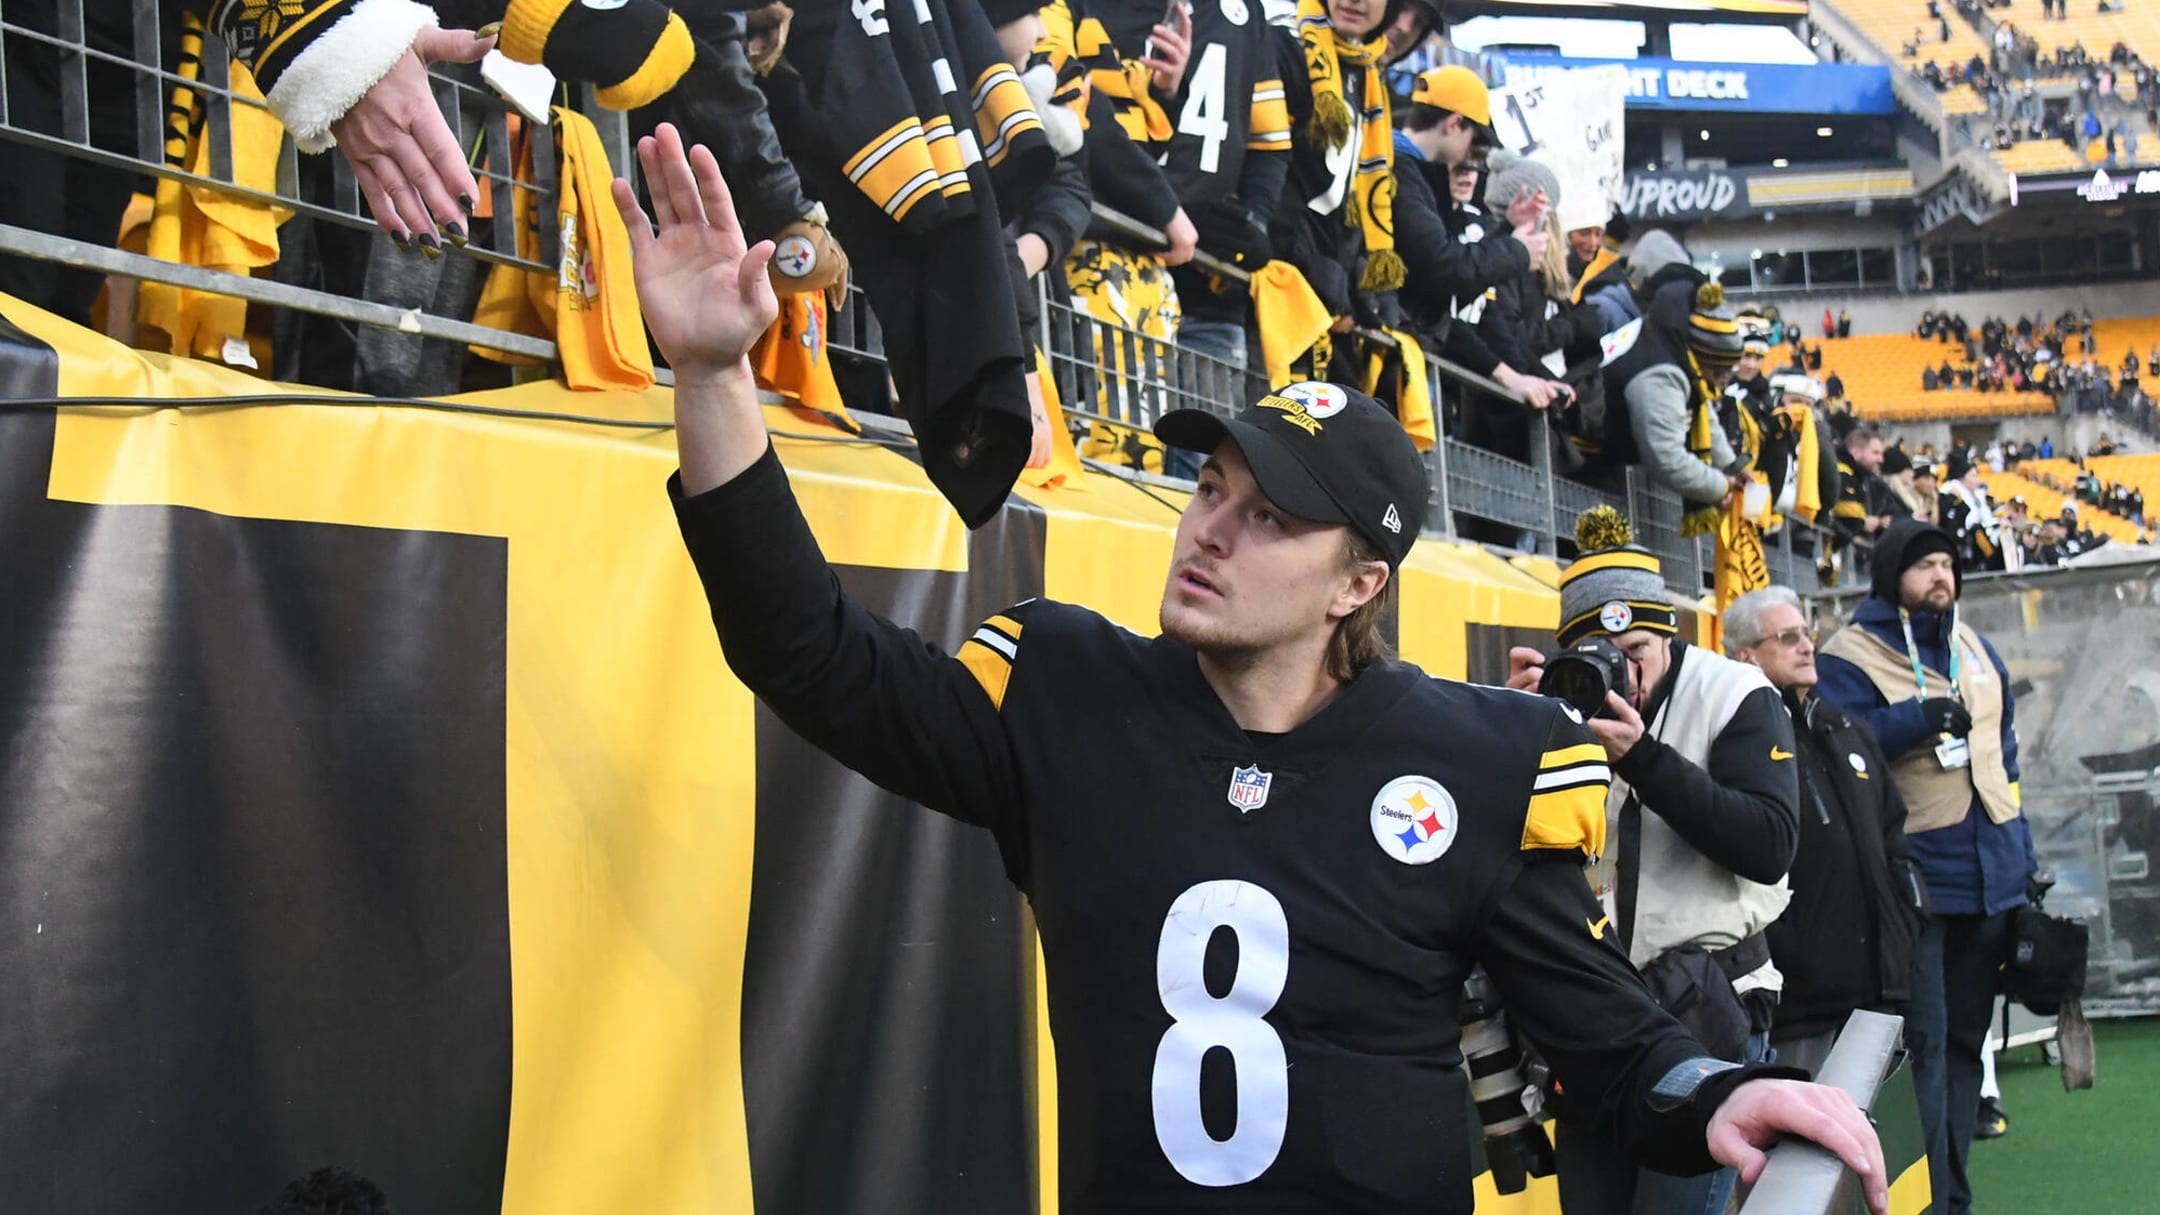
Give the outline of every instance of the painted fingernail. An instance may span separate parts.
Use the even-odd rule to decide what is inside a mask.
[[[462,194],[458,197],[458,201],[465,214],[469,216],[473,213],[475,206],[474,201],[470,195]]]
[[[474,31],[475,40],[480,40],[498,36],[503,25],[499,21],[486,24]]]
[[[439,242],[432,234],[418,234],[415,238],[425,256],[431,260],[441,257]]]
[[[409,253],[412,248],[409,238],[404,234],[392,231],[387,234],[400,251]]]
[[[468,236],[463,224],[452,222],[444,226],[445,233],[448,240],[453,246],[462,249],[468,245]]]

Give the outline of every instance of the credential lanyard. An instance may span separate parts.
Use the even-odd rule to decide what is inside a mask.
[[[1957,636],[1957,610],[1954,603],[1950,611],[1947,644],[1949,656],[1948,673],[1951,697],[1962,702],[1960,678],[1960,647]],[[1918,654],[1918,650],[1907,609],[1900,607],[1899,612],[1907,655],[1911,664],[1920,698],[1927,699],[1927,681],[1924,667]]]

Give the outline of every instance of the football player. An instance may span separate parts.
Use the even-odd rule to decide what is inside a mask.
[[[638,149],[659,220],[657,235],[624,182],[614,188],[636,249],[639,290],[655,339],[675,369],[680,473],[669,488],[732,670],[794,730],[882,786],[995,834],[1010,878],[1031,899],[1045,956],[1058,1070],[1061,1202],[1064,1210],[1471,1211],[1468,1116],[1455,1007],[1467,972],[1481,962],[1579,1110],[1663,1169],[1704,1171],[1723,1161],[1753,1178],[1780,1132],[1821,1141],[1859,1173],[1873,1208],[1887,1210],[1882,1150],[1850,1099],[1771,1068],[1718,1063],[1654,1004],[1613,942],[1581,868],[1603,845],[1606,752],[1559,701],[1432,678],[1388,657],[1380,625],[1424,510],[1424,466],[1394,419],[1367,396],[1314,382],[1267,394],[1235,420],[1178,410],[1158,423],[1164,442],[1210,453],[1178,532],[1157,638],[1142,638],[1081,607],[1039,600],[995,615],[953,656],[851,602],[821,555],[767,435],[745,354],[776,314],[763,243],[747,249],[716,162],[665,125]],[[1108,751],[1124,759],[1109,773],[1090,758]]]

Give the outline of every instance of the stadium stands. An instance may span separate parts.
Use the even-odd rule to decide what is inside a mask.
[[[1922,372],[1948,358],[1955,364],[1964,362],[1962,348],[1908,334],[1879,334],[1822,340],[1823,374],[1835,371],[1840,376],[1858,415],[1878,421],[1910,421],[2043,415],[2055,412],[2055,402],[2043,392],[1981,392],[1973,390],[1923,391]]]
[[[2008,7],[1988,10],[1995,21],[2012,21],[2021,32],[2037,38],[2045,49],[2081,43],[2092,57],[2102,60],[2118,40],[2149,62],[2160,61],[2160,12],[2148,4],[2132,3],[2121,11],[2099,14],[2095,0],[2082,0],[2068,5],[2065,17],[2042,22],[2039,0],[2013,0]],[[2135,89],[2126,80],[2117,92],[2126,100],[2134,96]]]
[[[1950,5],[1944,6],[1950,40],[1942,41],[1939,23],[1926,17],[1924,4],[1916,2],[1908,4],[1882,3],[1877,0],[1841,0],[1827,4],[1879,47],[1895,70],[1910,70],[1931,60],[1943,65],[1965,62],[1977,54],[1985,61],[1991,50],[1980,34]],[[1916,55],[1907,56],[1900,53],[1904,46],[1914,41],[1917,30],[1919,37]],[[1952,90],[1972,95],[1975,113],[1985,109],[1970,89]],[[1949,111],[1949,94],[1945,95],[1946,111]]]
[[[2155,503],[2160,500],[2160,453],[2140,453],[2092,457],[2087,462],[2089,468],[2105,482],[2119,482],[2136,490],[2144,496],[2150,525]]]
[[[2147,369],[2144,365],[2155,345],[2160,347],[2160,317],[2140,317],[2095,321],[2094,334],[2098,349],[2094,357],[2109,366],[2111,372],[2119,372],[2124,354],[2134,347],[2141,361],[2141,377]]]
[[[2104,483],[2120,481],[2146,494],[2148,501],[2152,501],[2152,490],[2146,487],[2160,488],[2160,454],[2093,457],[2086,464]],[[2074,497],[2072,490],[2081,470],[2073,460],[2059,458],[2021,461],[2019,470],[2029,479],[2042,483],[2060,498]],[[2080,503],[2081,515],[2087,526],[2119,539],[2135,540],[2140,524],[2088,503]],[[2102,521],[2120,525],[2120,529],[2101,526]],[[2059,501],[2054,509],[2060,511]]]
[[[1995,149],[1990,154],[1995,163],[2007,172],[2023,175],[2064,172],[2088,167],[2090,163],[2081,153],[2054,139],[2025,140],[2006,148]]]
[[[1928,17],[1922,4],[1874,4],[1851,0],[1830,5],[1875,45],[1895,70],[1915,72],[1931,61],[1946,70],[1978,58],[1993,64],[1990,36],[1949,5],[1942,6],[1950,37],[1942,40],[1943,23]],[[2117,40],[2149,61],[2160,60],[2160,10],[2134,5],[2129,11],[2101,14],[2089,3],[2072,4],[2068,19],[2041,21],[2038,0],[2014,0],[2012,7],[1987,10],[1992,22],[2011,22],[2020,33],[2032,36],[2050,56],[2057,47],[2080,43],[2100,66]],[[2071,147],[2057,138],[2024,139],[1988,154],[2005,173],[2028,175],[2074,171],[2106,160],[2104,142],[2087,147]],[[1989,103],[1977,87],[1960,83],[1937,94],[1945,119],[1980,119],[1969,128],[1976,139],[1984,135],[1989,113]],[[2130,118],[2143,140],[2134,159],[2127,146],[2118,144],[2118,165],[2160,163],[2160,137],[2144,130],[2142,121]],[[2129,71],[2119,72],[2114,96],[2126,106],[2150,107],[2150,99],[2139,99]],[[1915,54],[1902,53],[1911,44]]]
[[[1990,497],[1998,505],[2015,496],[2024,496],[2029,509],[2029,517],[2035,522],[2059,516],[2065,503],[2074,499],[2048,485],[2016,472],[1988,472],[1982,474]],[[2080,524],[2116,542],[2137,543],[2140,530],[2136,524],[2086,504],[2079,504]]]

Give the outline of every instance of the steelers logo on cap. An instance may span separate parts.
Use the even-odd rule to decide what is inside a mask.
[[[1607,602],[1600,610],[1599,615],[1600,624],[1609,632],[1616,633],[1626,632],[1632,625],[1633,621],[1632,611],[1626,603],[1618,601]]]
[[[805,277],[815,270],[818,260],[815,248],[811,241],[803,235],[795,234],[780,240],[772,259],[784,275],[793,278]]]
[[[1348,404],[1347,393],[1338,386],[1330,383],[1309,381],[1290,384],[1276,391],[1275,395],[1295,401],[1304,406],[1307,413],[1317,419],[1327,419],[1341,412]]]

